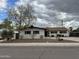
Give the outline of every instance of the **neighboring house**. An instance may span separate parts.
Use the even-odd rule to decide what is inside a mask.
[[[79,30],[74,30],[70,32],[70,36],[73,37],[79,37]]]
[[[46,37],[45,36],[45,30],[46,29],[42,28],[32,26],[30,27],[29,27],[23,30],[21,30],[20,34],[20,38],[23,39],[38,39]]]
[[[48,36],[51,37],[56,37],[57,35],[58,34],[62,36],[63,37],[68,37],[69,35],[69,30],[67,28],[63,27],[54,27],[52,28],[46,28],[48,32]]]

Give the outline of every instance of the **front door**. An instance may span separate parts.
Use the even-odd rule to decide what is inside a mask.
[[[16,39],[19,39],[19,33],[16,33]]]
[[[49,36],[49,32],[45,30],[45,37],[48,37]]]

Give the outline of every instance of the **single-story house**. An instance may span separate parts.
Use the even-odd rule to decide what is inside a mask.
[[[43,28],[31,26],[32,27],[29,27],[20,31],[19,37],[22,39],[41,39],[42,37],[42,39],[46,37],[56,37],[57,34],[59,34],[63,37],[68,37],[69,35],[69,30],[67,28],[63,27],[59,27],[47,28]]]

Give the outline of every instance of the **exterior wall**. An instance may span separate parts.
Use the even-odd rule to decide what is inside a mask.
[[[62,35],[66,36],[64,37],[69,37],[69,31],[66,32],[68,33],[63,33]]]
[[[25,39],[37,39],[44,37],[44,33],[45,34],[43,29],[26,29],[28,30],[21,31],[20,38]],[[31,34],[25,34],[25,31],[31,31]],[[39,31],[39,34],[33,34],[33,31]],[[42,36],[43,37],[41,37],[41,36]]]
[[[57,33],[53,33],[49,32],[49,35],[51,38],[52,34],[55,38],[57,34],[58,33],[62,35],[64,35],[64,37],[69,37],[69,31],[68,31],[65,33],[61,33],[58,31]]]

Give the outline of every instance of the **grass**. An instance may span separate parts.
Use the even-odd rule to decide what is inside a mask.
[[[54,43],[79,43],[79,42],[69,40],[65,40],[59,41],[55,39],[15,39],[17,40],[12,40],[1,42],[4,43],[47,43],[45,42]]]

